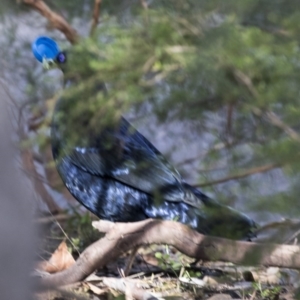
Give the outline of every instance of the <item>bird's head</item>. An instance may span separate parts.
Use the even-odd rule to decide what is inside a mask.
[[[50,69],[59,67],[67,61],[66,53],[60,50],[56,42],[52,39],[46,36],[41,36],[36,39],[32,44],[32,51],[36,59],[44,65],[42,66],[46,69]]]

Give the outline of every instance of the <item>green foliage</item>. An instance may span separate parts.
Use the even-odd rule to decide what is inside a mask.
[[[169,252],[168,247],[166,253],[159,252],[155,252],[155,256],[158,261],[158,266],[164,270],[168,270],[168,269],[172,270],[177,277],[178,277],[180,272],[181,272],[182,268],[190,267],[189,263],[186,262],[184,257],[181,253],[176,257],[170,253]],[[185,272],[185,276],[188,275],[188,272]]]
[[[186,3],[177,0],[171,9],[166,10],[165,4],[152,6],[146,11],[135,11],[135,15],[125,23],[113,17],[102,25],[94,39],[84,39],[71,50],[69,76],[79,78],[79,83],[66,94],[71,99],[77,98],[86,100],[78,102],[78,108],[74,105],[71,111],[77,121],[82,115],[87,119],[90,127],[100,129],[119,118],[122,113],[146,100],[153,104],[153,109],[161,121],[168,122],[172,120],[197,121],[201,120],[201,129],[212,134],[214,144],[221,140],[225,143],[234,143],[230,150],[211,152],[202,165],[211,165],[226,158],[227,162],[224,176],[229,175],[237,169],[245,169],[273,162],[288,165],[297,158],[298,141],[292,141],[283,129],[269,122],[264,116],[264,112],[271,111],[276,112],[281,120],[293,128],[298,125],[299,109],[299,57],[297,33],[290,31],[289,22],[278,15],[278,11],[267,12],[269,7],[262,5],[266,9],[267,26],[275,22],[279,29],[267,29],[260,23],[248,25],[250,18],[254,23],[257,14],[256,3],[245,2],[243,5],[214,6],[219,9],[213,12],[207,2],[203,1],[198,6],[193,0]],[[108,89],[108,94],[99,93],[95,94],[95,83],[106,82]],[[211,119],[214,113],[220,116],[219,124],[212,124]],[[287,16],[291,23],[297,12],[288,11]],[[230,118],[227,111],[229,106],[233,106],[234,116]],[[259,116],[254,112],[258,109],[262,112]],[[228,8],[236,6],[236,10]]]
[[[100,238],[101,234],[93,228],[91,224],[92,222],[91,214],[87,211],[84,215],[80,214],[75,210],[73,210],[74,212],[68,220],[66,228],[66,232],[72,242],[72,246],[74,251],[82,251],[91,244]]]
[[[89,30],[87,25],[92,15],[94,1],[54,1],[47,3],[51,8],[61,13],[81,33],[86,34],[75,47],[69,48],[69,58],[66,76],[77,81],[76,85],[64,93],[64,98],[73,100],[67,108],[68,114],[66,125],[73,124],[70,140],[70,145],[79,137],[84,125],[94,129],[96,133],[132,108],[139,110],[144,102],[150,104],[151,110],[162,123],[182,122],[189,134],[199,141],[199,153],[190,153],[190,157],[200,157],[193,161],[198,170],[194,182],[208,182],[241,173],[255,167],[271,163],[282,164],[282,168],[276,171],[244,178],[236,182],[208,187],[220,201],[233,204],[238,199],[252,205],[250,209],[266,210],[293,215],[297,215],[299,169],[298,156],[299,141],[291,136],[291,129],[299,133],[300,104],[299,97],[300,66],[299,47],[300,30],[299,25],[300,4],[296,1],[247,0],[243,1],[201,0],[148,1],[149,9],[144,9],[138,0],[102,1],[100,23],[98,30],[93,38],[86,37]],[[6,29],[1,32],[1,74],[15,93],[15,85],[21,90],[16,92],[18,105],[23,106],[25,101],[38,105],[39,110],[44,111],[43,100],[53,97],[53,86],[59,86],[50,75],[42,76],[42,70],[32,58],[29,40],[17,38],[18,18],[4,24]],[[24,6],[5,0],[0,9],[0,14],[6,21],[12,12],[25,13]],[[266,115],[267,110],[275,113],[285,126],[272,123]],[[69,45],[55,32],[44,33],[57,38],[61,45]],[[100,92],[96,87],[102,82],[106,83],[107,93]],[[185,164],[186,175],[190,173],[191,165]],[[180,135],[174,135],[174,140],[185,138]]]
[[[106,126],[115,122],[125,111],[146,101],[152,104],[153,110],[162,122],[178,121],[191,122],[202,122],[198,134],[209,133],[212,146],[220,142],[231,145],[220,151],[211,151],[199,164],[202,168],[210,168],[226,160],[226,164],[222,172],[213,172],[205,174],[205,180],[209,181],[216,178],[230,176],[238,171],[270,163],[283,164],[287,175],[292,171],[293,177],[299,170],[297,162],[299,141],[291,139],[284,128],[269,121],[263,113],[273,111],[285,125],[297,131],[300,113],[299,104],[300,59],[297,18],[299,14],[296,8],[297,4],[284,5],[282,1],[244,1],[240,3],[233,1],[182,1],[172,1],[154,2],[146,11],[136,4],[128,7],[122,18],[117,11],[123,7],[116,4],[104,4],[102,13],[106,16],[94,38],[84,38],[70,50],[66,77],[78,80],[76,86],[68,90],[64,95],[70,106],[65,109],[70,113],[63,122],[71,126],[72,130],[68,135],[72,144],[84,126],[89,126],[96,133]],[[250,178],[242,180],[239,187],[233,194],[242,194],[249,186],[253,189],[257,183]],[[233,187],[222,188],[221,198],[229,199],[237,196],[232,195]],[[101,82],[105,82],[108,89],[106,94],[94,88]],[[269,190],[262,198],[274,197],[275,188],[273,193]],[[278,205],[278,210],[282,211],[282,205]],[[217,122],[212,121],[217,115]],[[232,115],[228,112],[232,108]],[[292,189],[292,180],[289,188]]]
[[[263,288],[260,282],[254,282],[253,285],[254,289],[259,292],[260,295],[262,299],[277,299],[279,294],[282,289],[283,288],[279,286],[267,287]]]

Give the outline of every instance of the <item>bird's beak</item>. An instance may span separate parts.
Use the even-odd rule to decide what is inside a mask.
[[[58,67],[56,62],[52,59],[48,59],[44,57],[42,63],[44,69],[48,70],[53,69]]]
[[[61,68],[62,65],[66,63],[67,59],[66,53],[63,50],[61,53],[60,51],[55,59],[49,58],[44,57],[42,61],[43,68],[47,70],[51,69],[60,68]]]

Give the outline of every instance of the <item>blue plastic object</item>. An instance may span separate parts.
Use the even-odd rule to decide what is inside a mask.
[[[32,50],[35,57],[38,61],[43,63],[45,59],[46,60],[55,60],[60,51],[60,50],[57,44],[54,40],[50,38],[45,36],[42,36],[38,38],[32,43]]]

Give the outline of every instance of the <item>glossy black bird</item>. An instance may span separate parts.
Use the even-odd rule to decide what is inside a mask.
[[[82,136],[83,143],[78,139],[74,146],[70,140],[70,134],[72,127],[69,122],[70,112],[75,102],[84,101],[73,95],[72,99],[62,96],[56,106],[53,117],[51,135],[53,156],[56,162],[57,169],[64,183],[72,195],[83,205],[101,219],[119,222],[133,222],[143,220],[147,218],[156,218],[166,220],[174,220],[190,226],[200,232],[206,234],[237,239],[250,239],[255,223],[245,215],[219,203],[208,197],[199,190],[185,183],[176,169],[172,167],[157,149],[123,117],[98,131],[89,129]],[[54,41],[46,37],[40,37],[33,45],[33,51],[37,59],[47,65],[54,63],[66,66],[66,55],[60,51]],[[84,129],[84,117],[77,122],[81,122]]]

